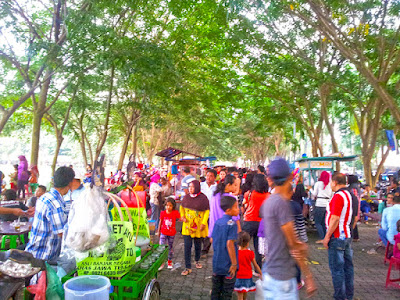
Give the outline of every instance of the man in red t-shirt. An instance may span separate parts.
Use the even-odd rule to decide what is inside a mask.
[[[347,177],[344,174],[338,173],[332,177],[331,188],[335,193],[327,208],[326,221],[327,232],[323,241],[324,247],[328,249],[329,265],[331,271],[334,290],[334,299],[353,299],[354,291],[354,271],[352,257],[351,240],[352,242],[350,227],[353,213],[352,206],[352,197],[350,193],[346,188],[346,181]]]

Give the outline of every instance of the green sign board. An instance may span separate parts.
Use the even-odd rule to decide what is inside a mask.
[[[136,235],[137,226],[138,222],[138,214],[140,214],[139,227],[139,231],[138,235],[150,238],[149,224],[148,226],[147,213],[145,209],[146,208],[129,208],[129,211],[132,217],[133,229],[134,234]],[[112,219],[115,220],[120,219],[120,217],[117,209],[114,207],[111,211]],[[124,218],[124,221],[129,221],[129,219],[126,210],[121,208],[122,213]]]
[[[109,225],[111,229],[111,236],[113,247],[108,249],[102,256],[94,256],[90,251],[88,257],[77,263],[78,275],[101,275],[109,277],[121,277],[129,271],[135,263],[136,259],[135,238],[135,231],[132,223],[124,221],[110,221]]]

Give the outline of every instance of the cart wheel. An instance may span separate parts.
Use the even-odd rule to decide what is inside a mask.
[[[143,295],[142,300],[159,300],[160,298],[161,291],[160,290],[160,286],[158,282],[154,277],[147,285],[144,291]]]

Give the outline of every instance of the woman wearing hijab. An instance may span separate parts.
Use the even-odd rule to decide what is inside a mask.
[[[141,172],[134,172],[133,177],[133,182],[132,186],[133,190],[138,191],[144,191],[146,189],[146,185],[144,181],[141,176]]]
[[[17,191],[17,195],[20,199],[21,197],[21,191],[22,193],[22,199],[26,198],[25,197],[25,185],[28,184],[29,175],[28,170],[28,163],[25,157],[25,156],[22,155],[17,158],[19,158],[18,171]]]
[[[321,174],[317,183],[315,183],[314,188],[310,190],[312,197],[316,199],[314,220],[315,218],[315,224],[320,240],[316,241],[316,243],[321,243],[325,236],[326,232],[325,218],[326,212],[326,208],[333,195],[333,193],[330,184],[330,175],[327,171],[323,171]]]
[[[180,208],[180,212],[183,222],[182,229],[182,233],[184,240],[185,270],[180,274],[185,276],[191,273],[191,252],[192,244],[194,241],[195,251],[196,268],[200,270],[203,266],[199,263],[201,252],[202,239],[208,235],[208,225],[209,211],[210,207],[208,198],[200,190],[200,182],[196,180],[189,183],[189,194],[184,197]]]

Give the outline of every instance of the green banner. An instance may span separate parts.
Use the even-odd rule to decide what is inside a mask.
[[[110,221],[109,225],[111,229],[111,235],[115,242],[115,246],[107,250],[107,252],[100,256],[93,256],[91,252],[89,252],[89,256],[83,260],[77,263],[77,267],[78,275],[101,275],[109,277],[120,277],[126,274],[132,267],[135,263],[136,259],[135,238],[135,232],[133,229],[133,223],[122,221]]]
[[[133,229],[134,234],[136,235],[137,226],[138,220],[138,215],[140,212],[139,231],[138,235],[150,238],[150,233],[148,224],[147,215],[145,208],[129,208],[130,213],[132,217]],[[120,218],[118,211],[114,206],[111,211],[111,215],[113,220],[119,220]],[[121,208],[122,213],[125,221],[128,221],[129,219],[125,208]]]

